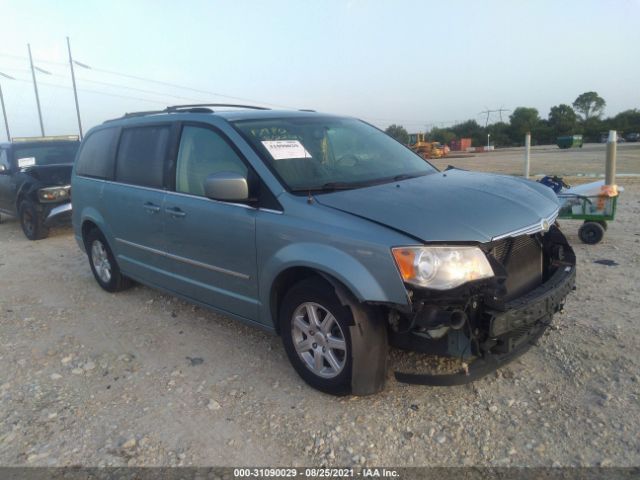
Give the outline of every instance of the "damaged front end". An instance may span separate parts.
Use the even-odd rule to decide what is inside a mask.
[[[435,355],[460,358],[463,368],[458,373],[442,375],[402,372],[395,372],[396,379],[403,382],[432,385],[456,385],[468,383],[489,373],[520,355],[539,339],[551,322],[553,314],[562,310],[566,297],[575,287],[575,254],[558,227],[554,225],[546,232],[503,239],[479,246],[486,255],[495,275],[491,278],[475,281],[450,290],[436,290],[407,285],[412,311],[389,310],[389,340],[393,346]]]

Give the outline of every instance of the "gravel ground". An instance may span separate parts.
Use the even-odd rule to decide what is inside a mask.
[[[584,246],[577,239],[577,222],[563,223],[579,259],[578,288],[539,345],[507,367],[469,386],[440,388],[404,385],[390,377],[385,391],[375,396],[334,398],[308,388],[289,365],[278,338],[141,286],[114,296],[101,290],[93,279],[85,256],[77,248],[70,229],[55,230],[49,240],[28,242],[14,219],[0,224],[0,465],[314,465],[397,465],[634,466],[640,464],[640,355],[640,223],[640,183],[628,182],[618,214],[600,245]],[[392,352],[395,367],[407,353]],[[600,260],[614,260],[613,267],[594,262]]]

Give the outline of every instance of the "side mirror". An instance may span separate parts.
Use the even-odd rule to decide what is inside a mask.
[[[0,174],[4,174],[8,173],[8,169],[7,169],[6,165],[2,164],[0,164]]]
[[[204,182],[204,192],[207,197],[216,200],[234,202],[241,202],[249,200],[249,191],[247,178],[243,175],[231,172],[220,172],[208,176]]]

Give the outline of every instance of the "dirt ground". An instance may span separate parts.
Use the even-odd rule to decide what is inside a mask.
[[[0,226],[0,465],[310,465],[425,465],[634,466],[640,464],[640,321],[640,180],[625,179],[617,220],[611,223],[602,244],[586,247],[577,238],[578,222],[561,222],[578,255],[578,286],[540,344],[511,365],[469,386],[439,388],[405,385],[390,377],[385,392],[369,397],[333,398],[308,388],[290,367],[278,338],[141,286],[115,295],[102,291],[93,279],[85,256],[79,251],[70,229],[55,230],[48,240],[28,242],[14,219],[6,219]],[[598,173],[604,171],[604,146],[586,146],[581,150],[536,149],[532,159],[532,173]],[[515,149],[469,158],[438,162],[489,171],[520,174],[522,151]],[[640,172],[640,145],[624,145],[619,150],[619,172]],[[394,366],[408,354],[392,352]]]

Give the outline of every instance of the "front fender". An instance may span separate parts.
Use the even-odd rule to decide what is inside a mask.
[[[390,303],[402,305],[408,305],[407,293],[394,266],[391,262],[387,271],[373,270],[368,268],[362,260],[342,250],[328,245],[309,242],[286,245],[272,255],[265,263],[260,275],[259,287],[261,304],[261,318],[270,319],[270,297],[271,287],[278,276],[288,269],[296,267],[305,267],[333,277],[342,283],[355,297],[360,302],[369,302]],[[379,266],[381,262],[375,262]]]

